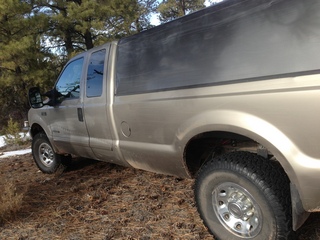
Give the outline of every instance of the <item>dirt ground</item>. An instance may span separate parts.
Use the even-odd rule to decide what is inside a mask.
[[[31,154],[30,154],[0,160],[0,185],[4,180],[12,181],[16,184],[18,191],[24,194],[21,208],[13,219],[4,223],[0,227],[0,239],[68,239],[72,240],[83,239],[139,239],[143,240],[152,239],[213,239],[202,223],[196,210],[193,195],[193,181],[188,179],[179,179],[174,177],[161,175],[86,159],[75,159],[70,167],[53,175],[47,175],[40,172],[33,162]],[[299,240],[320,239],[320,212],[312,215],[298,232]]]

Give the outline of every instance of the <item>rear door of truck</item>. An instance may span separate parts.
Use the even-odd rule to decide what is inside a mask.
[[[88,62],[87,73],[84,79],[85,81],[84,112],[85,121],[89,136],[89,143],[92,150],[98,159],[104,158],[110,154],[112,149],[112,137],[110,129],[109,118],[107,112],[108,105],[107,104],[107,72],[110,44],[106,44],[90,53]]]

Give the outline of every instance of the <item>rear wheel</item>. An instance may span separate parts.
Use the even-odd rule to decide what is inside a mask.
[[[62,156],[55,153],[47,137],[44,133],[40,133],[34,136],[32,143],[32,152],[35,163],[42,172],[51,174],[52,173],[56,172],[56,171],[61,165],[63,161],[67,161]]]
[[[243,239],[292,239],[293,235],[291,221],[291,205],[289,184],[289,180],[277,162],[267,160],[253,153],[241,152],[233,152],[213,159],[202,166],[197,177],[195,187],[195,196],[198,210],[202,219],[211,232],[218,239],[226,239],[230,240]]]

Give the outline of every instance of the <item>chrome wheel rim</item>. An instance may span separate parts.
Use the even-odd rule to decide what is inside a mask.
[[[254,237],[258,235],[262,227],[262,215],[260,207],[250,193],[246,189],[239,185],[231,182],[227,182],[219,185],[213,190],[212,195],[212,203],[214,211],[217,217],[223,226],[229,231],[233,234],[243,238],[248,238]]]
[[[54,162],[55,159],[53,150],[52,149],[50,145],[46,143],[42,143],[39,147],[39,156],[40,160],[46,167],[50,167]]]

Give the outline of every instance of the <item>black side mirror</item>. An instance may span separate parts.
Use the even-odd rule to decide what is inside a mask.
[[[42,108],[44,106],[42,98],[40,91],[41,90],[37,87],[33,87],[29,89],[28,97],[30,106],[33,108]]]

